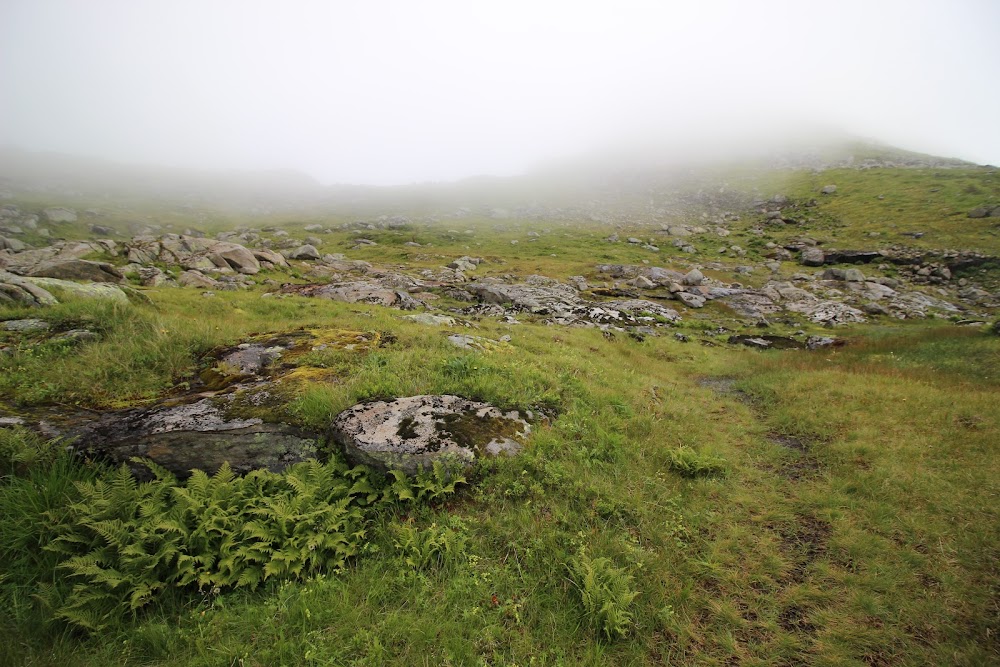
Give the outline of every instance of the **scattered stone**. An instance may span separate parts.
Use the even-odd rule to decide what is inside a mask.
[[[833,194],[837,192],[837,185],[825,185],[821,190],[821,194],[828,195]]]

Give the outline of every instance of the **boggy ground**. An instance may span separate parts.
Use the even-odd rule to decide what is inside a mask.
[[[376,332],[384,344],[310,351],[294,360],[318,373],[286,396],[280,418],[304,427],[325,428],[340,411],[364,400],[424,394],[453,394],[538,414],[531,439],[519,457],[486,461],[453,493],[415,503],[387,504],[365,515],[364,547],[339,566],[303,576],[268,577],[258,588],[179,586],[165,589],[150,603],[91,632],[56,617],[42,602],[69,577],[43,548],[51,538],[44,530],[81,491],[73,483],[111,476],[101,463],[67,459],[17,430],[2,429],[0,641],[2,664],[373,665],[391,664],[986,665],[1000,660],[1000,519],[996,446],[1000,429],[1000,339],[980,325],[958,325],[946,319],[899,321],[892,318],[830,330],[799,319],[771,321],[768,332],[725,308],[681,309],[681,321],[642,333],[548,324],[545,316],[520,315],[515,323],[487,315],[454,314],[454,323],[421,323],[397,308],[290,296],[262,298],[264,279],[305,282],[307,269],[293,263],[290,272],[264,272],[251,290],[214,292],[162,287],[145,290],[150,305],[67,300],[45,309],[4,309],[3,320],[39,316],[51,325],[49,333],[5,333],[0,390],[6,412],[119,409],[144,405],[195,389],[220,352],[242,341],[300,330]],[[450,261],[463,253],[488,258],[476,273],[592,277],[595,263],[655,264],[685,269],[689,254],[602,241],[613,230],[594,223],[556,243],[478,233],[481,248],[465,242],[464,228],[413,237]],[[814,350],[753,350],[726,344],[730,334],[756,331],[798,336],[833,333],[847,344]],[[380,246],[361,246],[352,258],[391,263],[422,249],[386,241],[406,232],[367,230]],[[977,221],[965,247],[995,255],[989,225]],[[469,351],[448,341],[452,333],[506,342]],[[82,344],[62,342],[52,333],[84,328],[98,336]],[[441,314],[467,306],[442,294],[433,304]],[[325,237],[332,251],[356,233],[340,230]],[[437,270],[445,263],[436,256],[418,260]]]

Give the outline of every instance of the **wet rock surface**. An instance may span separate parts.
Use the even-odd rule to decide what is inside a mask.
[[[230,397],[216,397],[174,406],[126,411],[107,414],[82,426],[71,428],[61,435],[68,440],[76,441],[78,449],[110,458],[114,462],[131,464],[138,475],[144,468],[131,463],[131,457],[147,458],[180,476],[186,476],[195,468],[211,473],[227,462],[236,473],[243,473],[262,468],[278,472],[291,464],[320,456],[320,437],[288,424],[266,423],[260,418],[242,418],[230,416],[226,409]]]
[[[376,401],[357,405],[343,412],[334,419],[331,428],[331,438],[342,447],[348,459],[355,463],[369,465],[381,470],[397,469],[411,475],[432,466],[435,461],[455,460],[467,466],[472,465],[478,458],[519,453],[531,429],[527,421],[517,412],[504,412],[491,405],[451,395],[422,395],[387,401]]]

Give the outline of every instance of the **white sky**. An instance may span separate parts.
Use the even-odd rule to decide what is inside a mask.
[[[1000,0],[735,1],[685,0],[532,1],[334,0],[0,0],[0,142],[28,148],[177,166],[302,169],[325,182],[398,183],[520,172],[541,160],[579,153],[626,138],[704,135],[759,123],[831,125],[907,148],[987,163],[1000,164]]]

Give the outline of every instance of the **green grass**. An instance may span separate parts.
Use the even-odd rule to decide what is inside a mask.
[[[377,396],[453,391],[511,407],[536,406],[546,414],[522,457],[486,464],[454,500],[427,502],[374,521],[367,554],[337,573],[214,595],[173,591],[139,614],[90,635],[72,633],[30,597],[38,584],[56,576],[43,551],[27,563],[20,548],[4,551],[4,640],[9,664],[289,664],[568,664],[789,664],[986,664],[997,657],[995,597],[998,588],[996,481],[997,388],[988,375],[1000,338],[951,326],[910,325],[890,335],[859,334],[855,343],[837,352],[760,353],[683,344],[666,337],[608,342],[596,331],[479,322],[483,336],[512,335],[512,351],[469,355],[447,347],[440,329],[414,324],[385,309],[228,293],[207,300],[192,291],[153,292],[155,306],[117,312],[67,304],[41,314],[66,325],[97,312],[105,323],[97,352],[77,348],[52,354],[32,370],[55,397],[75,398],[83,381],[69,376],[111,355],[126,369],[140,349],[178,343],[177,361],[150,365],[144,375],[92,400],[100,406],[128,400],[182,379],[197,366],[195,353],[255,332],[306,325],[393,332],[397,340],[386,348],[338,360],[337,381],[310,389],[294,403],[304,422],[318,425],[356,400]],[[75,480],[104,473],[74,466],[37,467],[5,481],[0,498],[5,536],[45,542],[33,517],[62,508]],[[634,595],[611,626],[584,602],[570,567],[581,548],[608,568],[629,574]],[[703,377],[735,377],[733,393],[720,393],[699,383]],[[4,391],[9,396],[34,398],[26,378]],[[775,434],[804,443],[803,451],[776,443]]]
[[[261,298],[262,286],[243,292],[148,289],[151,305],[120,306],[72,301],[44,310],[3,310],[0,318],[42,317],[57,331],[89,327],[100,339],[74,346],[0,332],[14,353],[0,357],[0,405],[20,411],[102,409],[141,405],[190,386],[199,371],[216,362],[210,352],[257,334],[304,328],[388,333],[388,343],[371,350],[311,352],[295,362],[319,370],[289,393],[280,417],[317,429],[361,399],[449,392],[535,413],[532,437],[518,458],[484,462],[453,495],[425,485],[422,498],[364,511],[365,543],[340,566],[268,578],[255,588],[172,583],[132,612],[109,615],[99,631],[85,631],[61,618],[45,592],[70,583],[51,544],[60,536],[85,530],[80,498],[115,472],[93,462],[77,460],[21,430],[0,431],[0,665],[757,665],[989,665],[1000,661],[1000,529],[998,439],[1000,432],[1000,336],[943,321],[903,322],[837,330],[849,344],[821,351],[756,351],[727,347],[717,326],[743,327],[734,315],[716,307],[686,313],[679,330],[720,344],[681,343],[669,335],[608,340],[598,330],[547,326],[527,316],[519,326],[473,317],[469,327],[424,327],[390,309],[296,298]],[[821,200],[810,223],[768,232],[777,241],[810,234],[835,247],[867,248],[893,243],[999,252],[993,222],[964,218],[966,210],[997,197],[995,178],[976,168],[934,172],[882,170],[753,176],[762,193]],[[463,254],[487,257],[476,275],[595,275],[595,263],[642,263],[683,269],[688,259],[664,243],[660,254],[602,240],[611,230],[596,224],[454,220],[362,233],[380,244],[347,253],[376,263],[436,268]],[[448,345],[445,335],[456,332],[511,339],[508,346],[474,354]],[[726,241],[760,254],[749,213]],[[344,252],[355,232],[324,234],[322,252]],[[296,233],[319,216],[266,220]],[[304,280],[299,268],[256,277]],[[704,253],[715,253],[719,238],[692,239]],[[801,322],[773,322],[772,332],[795,331]],[[233,222],[222,214],[205,225],[207,232]],[[820,198],[817,189],[836,182],[838,194]],[[920,241],[897,236],[912,229],[928,232]],[[613,230],[648,237],[648,226]],[[397,481],[372,479],[381,490]]]

